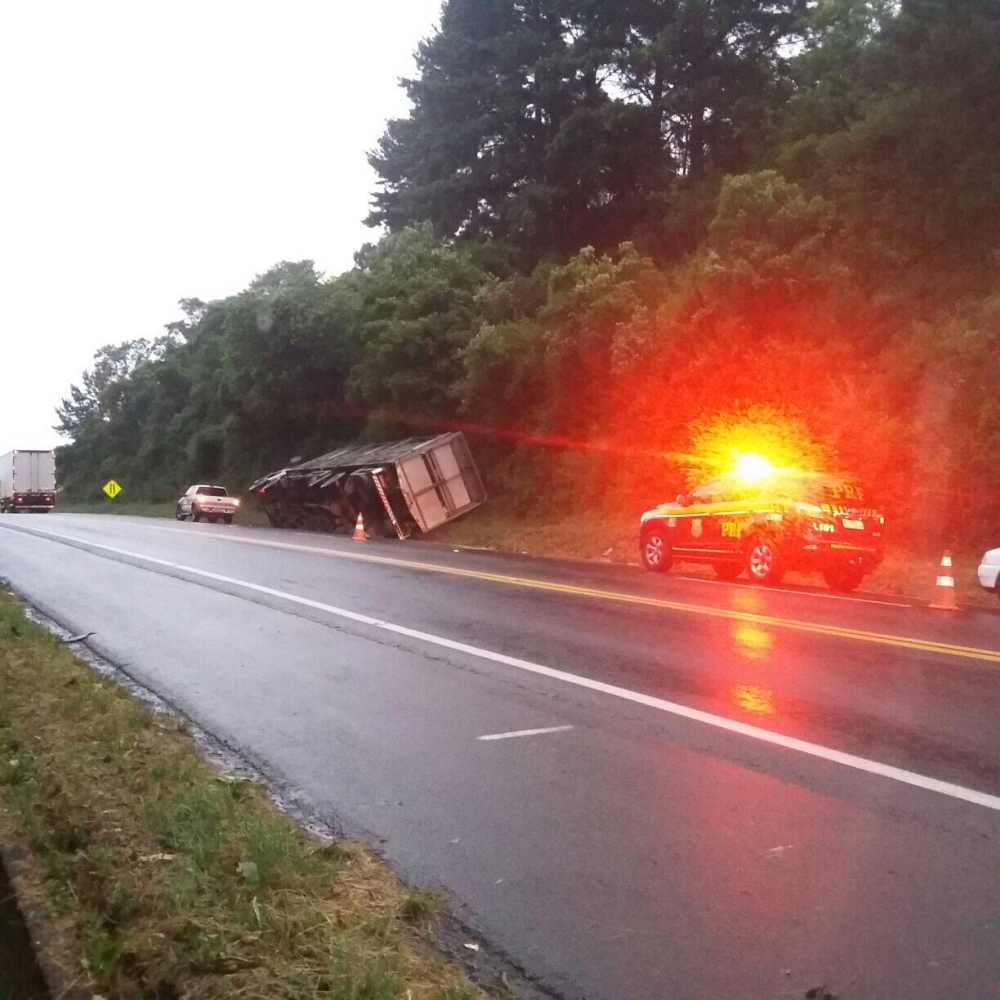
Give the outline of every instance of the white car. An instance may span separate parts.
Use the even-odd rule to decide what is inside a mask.
[[[978,570],[978,575],[981,586],[986,590],[996,594],[1000,598],[1000,548],[987,551],[984,555]]]
[[[240,504],[240,500],[229,496],[225,487],[205,484],[192,485],[177,502],[175,514],[177,520],[183,520],[189,517],[195,522],[204,517],[214,524],[220,518],[227,524],[231,524]]]

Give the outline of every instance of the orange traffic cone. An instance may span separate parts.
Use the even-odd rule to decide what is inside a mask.
[[[945,551],[941,561],[938,575],[936,581],[934,598],[930,606],[932,609],[949,610],[957,610],[957,606],[951,556],[950,551]]]
[[[359,512],[355,528],[352,537],[353,540],[368,540],[368,536],[364,528],[363,515]]]

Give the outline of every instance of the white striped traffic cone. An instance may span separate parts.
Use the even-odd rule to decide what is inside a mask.
[[[935,586],[934,598],[930,606],[932,609],[947,610],[957,610],[957,606],[951,556],[950,551],[946,550],[942,558]]]
[[[352,537],[353,540],[368,540],[368,536],[365,530],[362,513],[359,512],[355,528]]]

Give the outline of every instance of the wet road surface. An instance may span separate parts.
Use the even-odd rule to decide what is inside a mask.
[[[890,600],[860,600],[650,575],[628,568],[461,552],[427,543],[353,542],[344,538],[205,524],[55,514],[0,517],[0,573],[30,602],[75,632],[97,631],[89,644],[295,791],[312,810],[375,842],[406,878],[446,893],[459,917],[543,984],[565,997],[616,1000],[792,998],[824,983],[842,998],[928,1000],[1000,998],[1000,614],[935,612]]]

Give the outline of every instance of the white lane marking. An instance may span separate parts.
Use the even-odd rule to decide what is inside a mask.
[[[765,729],[653,696],[425,632],[250,582],[58,533],[26,528],[12,529],[45,538],[75,542],[87,548],[99,550],[265,595],[387,632],[514,668],[553,680],[603,694],[722,730],[963,801],[1000,812],[1000,797]]]
[[[485,735],[476,738],[480,741],[493,741],[562,732],[575,728],[571,725],[558,726],[507,732],[495,734]]]

